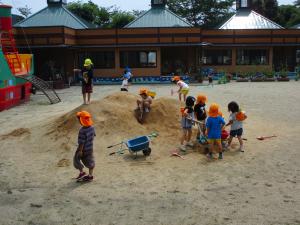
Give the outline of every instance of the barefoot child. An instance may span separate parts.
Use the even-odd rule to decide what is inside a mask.
[[[93,122],[92,122],[90,113],[89,113],[85,111],[82,111],[77,113],[77,117],[82,127],[79,131],[78,138],[78,145],[79,145],[75,154],[73,160],[74,167],[80,171],[80,172],[77,178],[78,181],[92,181],[93,179],[93,170],[95,166],[95,163],[93,153],[93,142],[95,134],[95,131],[93,126]],[[87,175],[83,170],[85,165],[89,170],[89,174]]]
[[[142,122],[143,118],[143,114],[146,113],[150,112],[152,101],[152,97],[148,96],[148,90],[145,88],[141,88],[139,92],[139,94],[141,97],[141,99],[138,99],[137,102],[137,109],[139,110],[140,114],[138,120],[140,122]]]
[[[230,147],[233,137],[237,137],[239,141],[240,145],[239,151],[244,152],[243,145],[243,141],[242,137],[243,133],[243,122],[246,118],[247,120],[247,115],[243,112],[241,112],[239,106],[236,102],[233,101],[228,104],[228,110],[231,114],[230,113],[229,122],[225,125],[227,126],[231,125],[230,134],[230,136],[228,142],[228,147]]]
[[[182,129],[182,133],[180,150],[185,151],[186,151],[186,146],[188,146],[193,147],[193,143],[191,141],[192,129],[194,117],[194,112],[193,107],[195,102],[195,98],[191,96],[188,96],[186,100],[186,105],[184,109],[183,107],[182,114],[181,125]]]
[[[82,70],[82,92],[84,104],[90,104],[91,102],[91,95],[93,92],[93,64],[91,60],[92,59],[85,59],[84,66],[84,67]]]
[[[203,135],[204,133],[205,135],[205,121],[207,116],[206,111],[206,105],[207,97],[205,95],[201,94],[197,96],[197,101],[195,106],[194,109],[196,119],[201,122],[201,124],[197,123],[198,128],[197,137],[196,137],[198,141],[200,138],[200,129]]]
[[[209,117],[207,118],[206,125],[207,132],[209,145],[209,150],[208,157],[212,159],[213,149],[214,151],[214,146],[217,145],[219,154],[219,159],[223,159],[222,149],[221,138],[221,132],[225,124],[225,122],[223,118],[219,115],[219,106],[214,103],[210,105],[209,112]]]
[[[186,101],[186,96],[188,95],[189,91],[189,87],[184,81],[180,80],[180,76],[175,76],[172,78],[172,82],[176,83],[179,88],[177,92],[178,92],[179,97],[179,101],[181,101],[182,97],[183,94],[183,100]]]

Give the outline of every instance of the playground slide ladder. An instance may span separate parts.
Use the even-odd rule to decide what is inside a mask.
[[[12,30],[3,30],[1,33],[1,39],[0,37],[1,42],[2,50],[4,54],[5,55],[9,66],[13,74],[17,75],[17,74],[22,72],[22,67],[20,58],[18,54],[18,49],[17,51],[15,40],[13,36]]]
[[[49,86],[49,84],[43,80],[37,77],[32,75],[33,76],[26,76],[18,77],[26,80],[32,83],[32,85],[43,92],[49,100],[51,104],[55,104],[61,102],[61,100],[60,98],[53,88]]]

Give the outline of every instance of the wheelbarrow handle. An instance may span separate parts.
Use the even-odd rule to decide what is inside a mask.
[[[109,146],[106,148],[111,148],[116,146],[119,145],[123,144],[124,142],[123,140],[122,142]]]

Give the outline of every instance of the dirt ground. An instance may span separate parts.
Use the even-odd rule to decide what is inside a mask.
[[[208,160],[202,152],[202,147],[198,146],[188,150],[184,160],[170,156],[170,152],[179,146],[180,129],[179,114],[180,103],[169,92],[176,86],[160,85],[146,86],[151,90],[156,91],[157,95],[148,122],[143,126],[137,123],[132,115],[139,86],[130,86],[130,94],[119,93],[119,86],[98,86],[94,87],[93,104],[83,107],[79,86],[59,91],[62,102],[55,105],[48,105],[46,97],[39,95],[33,96],[30,102],[0,113],[0,206],[0,225],[7,225],[99,225],[141,225],[145,224],[166,225],[200,224],[215,225],[223,224],[244,225],[300,225],[300,142],[299,138],[300,128],[299,116],[300,108],[300,83],[292,81],[287,83],[231,83],[212,87],[202,86],[191,86],[191,95],[204,92],[208,97],[208,103],[219,102],[226,120],[229,116],[226,107],[229,101],[236,100],[247,113],[248,118],[244,125],[246,142],[245,153],[238,152],[237,139],[232,149],[225,153],[223,160]],[[92,112],[97,134],[94,148],[96,159],[95,180],[87,184],[77,184],[73,178],[78,175],[72,164],[72,158],[75,150],[79,126],[74,113],[83,108]],[[119,148],[106,149],[107,146],[140,135],[147,135],[154,130],[160,135],[151,142],[152,155],[146,158],[140,153],[136,159],[126,151],[124,155],[108,155]],[[259,142],[255,137],[274,134],[278,137]]]

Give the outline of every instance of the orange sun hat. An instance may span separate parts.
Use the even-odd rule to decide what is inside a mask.
[[[180,76],[174,76],[172,79],[172,81],[180,81]]]
[[[245,111],[241,111],[236,114],[236,119],[239,121],[244,121],[246,119],[246,115]]]
[[[144,94],[148,95],[148,89],[144,88],[141,88],[139,91],[140,96],[141,95]]]
[[[215,103],[212,103],[209,109],[209,112],[208,113],[210,117],[218,117],[219,115],[219,105]]]
[[[197,97],[197,103],[206,103],[207,99],[207,97],[205,95],[201,94],[200,93]]]
[[[91,114],[89,112],[85,111],[80,111],[82,112],[77,112],[77,114],[76,114],[79,119],[82,126],[87,127],[91,126],[93,125],[93,121],[91,119]]]

